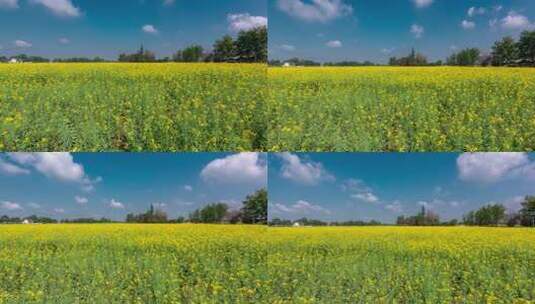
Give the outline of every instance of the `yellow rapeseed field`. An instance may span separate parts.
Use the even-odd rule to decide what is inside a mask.
[[[242,151],[265,150],[267,143],[267,130],[264,103],[266,96],[266,66],[259,64],[178,64],[172,63],[150,64],[117,63],[65,64],[34,64],[0,65],[0,151],[108,151],[113,150],[142,151]]]
[[[431,228],[399,227],[323,228],[269,228],[270,243],[268,261],[268,267],[271,281],[270,298],[271,303],[452,303],[535,303],[535,233],[533,229],[499,228],[435,227]]]
[[[107,224],[99,225],[0,225],[0,303],[260,303],[265,302],[265,287],[267,280],[265,233],[267,228],[258,226],[190,225],[156,225]]]
[[[269,92],[268,102],[269,114],[269,149],[273,151],[484,151],[535,151],[535,69],[520,68],[398,67],[359,67],[355,68],[324,67],[320,68],[268,68]]]

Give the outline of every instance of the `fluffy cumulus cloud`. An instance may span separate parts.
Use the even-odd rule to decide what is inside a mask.
[[[326,44],[327,47],[334,48],[339,48],[343,46],[342,42],[338,40],[331,40],[333,41],[328,41]]]
[[[193,187],[190,185],[184,185],[183,189],[186,191],[190,192],[193,191]]]
[[[149,34],[158,34],[158,30],[152,25],[148,24],[142,27],[142,31]]]
[[[207,164],[202,170],[200,175],[203,180],[207,182],[213,182],[223,184],[239,184],[243,183],[248,184],[253,184],[263,186],[267,185],[267,172],[266,155],[259,153],[241,153],[214,160]]]
[[[324,180],[334,180],[334,177],[324,169],[322,164],[310,161],[303,160],[294,154],[288,153],[282,153],[277,155],[283,162],[281,172],[282,177],[304,185],[315,185]]]
[[[403,208],[401,202],[397,201],[395,201],[385,206],[385,209],[395,213],[401,213],[403,212]]]
[[[295,203],[296,204],[288,205],[277,203],[273,204],[272,208],[275,213],[284,214],[296,214],[300,215],[315,214],[331,214],[331,211],[319,205],[302,200],[300,200]]]
[[[486,9],[483,7],[470,7],[468,10],[467,14],[469,17],[473,17],[477,15],[484,15],[486,13]]]
[[[175,0],[164,0],[163,3],[164,6],[170,6],[174,4],[175,2]]]
[[[88,203],[88,199],[86,197],[76,196],[75,195],[75,200],[77,204],[82,205],[84,205]]]
[[[28,48],[32,47],[32,44],[29,42],[22,40],[15,40],[13,44],[14,44],[15,47],[20,48]]]
[[[412,0],[412,1],[417,8],[422,8],[430,6],[432,3],[433,5],[434,0]]]
[[[109,203],[109,207],[113,209],[124,209],[125,207],[123,203],[118,201],[114,199],[112,199]]]
[[[9,153],[8,156],[10,160],[20,166],[27,168],[32,168],[49,178],[64,182],[78,183],[84,191],[90,191],[94,189],[95,184],[101,181],[100,177],[92,181],[86,174],[82,165],[75,162],[71,154],[70,153],[56,152],[47,152],[45,153]]]
[[[245,31],[253,29],[259,27],[263,27],[268,25],[268,19],[263,16],[253,16],[248,13],[243,13],[239,14],[230,14],[226,17],[229,24],[229,30],[234,32]]]
[[[370,192],[364,192],[360,193],[352,194],[351,197],[353,197],[355,199],[369,203],[375,203],[379,202],[379,199],[374,193]]]
[[[461,23],[462,28],[466,29],[467,30],[474,29],[476,25],[475,22],[466,20],[463,20]]]
[[[0,0],[0,9],[15,9],[19,7],[18,0]]]
[[[61,17],[77,17],[81,16],[81,12],[79,8],[74,5],[71,0],[30,0],[32,3],[44,6],[54,14]]]
[[[522,30],[531,29],[535,28],[535,24],[532,24],[529,19],[525,16],[518,13],[514,11],[510,11],[507,16],[502,19],[501,21],[501,25],[503,29],[510,30]]]
[[[413,24],[410,29],[410,31],[416,39],[418,39],[422,37],[425,32],[425,31],[424,27],[417,24]]]
[[[313,0],[308,3],[302,0],[278,0],[277,4],[279,9],[291,16],[309,22],[320,22],[324,23],[344,16],[350,15],[353,11],[353,6],[346,4],[341,0]]]
[[[457,162],[459,177],[461,180],[470,182],[489,183],[497,182],[507,178],[531,178],[535,177],[535,163],[531,162],[527,153],[464,153],[458,157]]]
[[[30,171],[26,169],[20,167],[16,165],[3,160],[0,157],[0,172],[4,174],[11,175],[25,175],[30,174]]]
[[[0,202],[0,207],[5,210],[10,211],[22,210],[23,209],[21,205],[20,204],[8,201],[4,201]]]

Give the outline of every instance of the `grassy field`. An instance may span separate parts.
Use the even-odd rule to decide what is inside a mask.
[[[264,102],[267,94],[265,65],[201,64],[136,64],[98,63],[94,64],[36,64],[0,65],[0,150],[17,151],[138,151],[142,150],[159,151],[242,151],[265,150],[267,143],[266,111]]]
[[[264,241],[266,227],[241,226],[179,225],[136,225],[113,224],[109,225],[27,225],[0,226],[0,303],[260,303],[267,276],[266,260],[267,246]]]
[[[369,227],[365,228],[271,228],[269,232],[270,244],[268,263],[270,278],[273,283],[271,301],[277,303],[291,302],[296,303],[533,303],[535,299],[535,231],[527,229],[485,228],[435,228]]]
[[[269,149],[275,151],[486,151],[535,151],[535,69],[491,68],[454,68],[450,67],[422,68],[373,67],[369,68],[268,68],[269,90],[268,104],[269,112]]]

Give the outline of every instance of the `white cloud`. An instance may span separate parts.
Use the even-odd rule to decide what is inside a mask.
[[[259,27],[263,27],[268,25],[268,19],[263,16],[253,16],[248,13],[244,13],[240,14],[227,14],[227,20],[229,24],[229,30],[234,32],[245,31],[253,29]]]
[[[22,166],[31,167],[49,178],[51,178],[63,182],[79,183],[84,191],[90,191],[94,189],[94,184],[100,182],[101,178],[91,180],[85,173],[83,166],[74,162],[72,155],[70,153],[62,152],[46,152],[42,153],[9,153],[8,156],[11,160]]]
[[[69,44],[70,42],[71,41],[67,38],[63,37],[59,39],[58,38],[58,42],[61,44]]]
[[[338,18],[352,14],[354,8],[350,5],[346,4],[341,0],[312,0],[311,3],[306,3],[302,0],[278,0],[278,8],[293,17],[309,22],[320,22],[324,23]]]
[[[534,174],[535,168],[530,161],[527,153],[463,153],[457,159],[457,165],[460,179],[464,181],[484,183],[491,183],[499,181],[503,179],[513,177],[530,176]]]
[[[232,183],[237,184],[243,183],[259,185],[263,186],[267,185],[267,168],[264,154],[256,153],[241,153],[228,156],[224,158],[214,160],[207,164],[202,170],[200,175],[203,180],[209,182],[214,182],[224,184],[228,184]]]
[[[154,208],[159,209],[163,209],[167,207],[167,204],[165,203],[153,203],[152,206],[153,204]]]
[[[76,196],[75,195],[75,200],[77,204],[82,205],[84,205],[88,203],[88,199],[86,197]]]
[[[14,43],[15,47],[20,48],[28,48],[32,47],[32,44],[29,42],[22,40],[15,40]]]
[[[461,25],[464,29],[469,30],[474,29],[476,25],[475,22],[466,20],[463,20],[461,23]]]
[[[341,41],[337,40],[332,40],[334,41],[328,41],[326,44],[327,47],[334,48],[339,48],[343,46]]]
[[[10,211],[22,210],[23,209],[21,205],[17,203],[6,201],[4,201],[0,203],[0,207],[3,209]]]
[[[414,36],[417,39],[421,38],[425,32],[425,28],[417,24],[413,24],[411,27],[410,31]]]
[[[382,50],[381,48],[381,53],[386,54],[387,54],[387,55],[392,53],[395,49],[396,48],[383,48]]]
[[[470,7],[467,13],[469,17],[473,17],[477,15],[484,15],[486,13],[486,9],[483,7]]]
[[[524,30],[534,28],[535,26],[534,24],[531,24],[530,20],[525,16],[517,13],[513,11],[510,11],[506,17],[504,17],[501,21],[501,27],[507,30]]]
[[[493,7],[494,12],[498,12],[502,11],[503,7],[504,6],[498,5]]]
[[[359,193],[351,195],[351,197],[355,198],[355,199],[363,201],[369,203],[375,203],[379,202],[379,198],[374,194],[371,192],[361,192],[363,193]]]
[[[184,190],[189,192],[193,191],[193,187],[190,185],[184,185]]]
[[[277,203],[273,204],[273,208],[275,212],[282,213],[288,213],[305,215],[307,214],[316,213],[331,214],[331,211],[319,205],[308,202],[309,201],[299,200],[294,204],[289,206],[284,204]]]
[[[397,201],[392,202],[392,203],[385,206],[385,209],[395,213],[399,213],[403,212],[403,208],[402,204],[398,201]]]
[[[56,213],[61,214],[65,213],[65,210],[62,208],[57,208],[53,209],[53,212]]]
[[[164,0],[163,3],[164,6],[169,6],[174,4],[175,2],[175,0]]]
[[[315,185],[324,180],[334,180],[334,177],[326,171],[323,167],[321,163],[317,163],[310,161],[305,161],[301,159],[297,155],[289,153],[282,153],[276,155],[283,160],[283,164],[281,170],[282,177],[304,185]]]
[[[4,160],[0,159],[0,172],[1,172],[8,175],[25,175],[30,174],[30,171],[26,169],[17,166]]]
[[[281,45],[280,47],[282,50],[290,52],[295,51],[295,46],[286,44]]]
[[[18,2],[18,0],[0,0],[0,9],[16,9],[19,7]]]
[[[417,8],[422,8],[430,6],[434,1],[435,0],[412,0],[412,1]]]
[[[82,14],[79,8],[74,6],[71,0],[31,0],[32,3],[38,4],[42,5],[48,9],[54,14],[61,17],[78,17]]]
[[[153,34],[158,34],[159,31],[152,25],[148,24],[142,27],[142,31],[146,33]]]
[[[449,49],[452,51],[454,51],[458,50],[458,46],[454,45],[451,45]]]
[[[495,28],[498,23],[498,19],[494,19],[496,18],[489,20],[489,27],[494,28]]]
[[[124,204],[120,202],[115,200],[116,199],[112,199],[109,204],[109,207],[115,209],[123,209],[125,208]]]

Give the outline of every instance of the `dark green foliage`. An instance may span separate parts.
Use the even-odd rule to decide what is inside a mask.
[[[266,224],[267,222],[268,192],[264,189],[262,189],[251,195],[247,196],[246,200],[243,202],[242,213],[242,222],[249,224]]]

